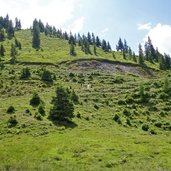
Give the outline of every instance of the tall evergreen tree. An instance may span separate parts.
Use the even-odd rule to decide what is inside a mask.
[[[10,20],[6,31],[7,31],[8,38],[12,39],[10,38],[14,37],[14,29],[13,25],[12,20]]]
[[[5,39],[5,32],[3,28],[1,29],[0,30],[0,41],[4,41]]]
[[[159,69],[164,70],[166,69],[165,64],[164,56],[162,55],[160,55],[159,58]]]
[[[65,88],[61,87],[57,87],[56,91],[56,95],[57,96],[53,97],[52,102],[53,106],[50,111],[49,118],[53,120],[59,120],[57,121],[63,120],[67,118],[71,119],[72,118],[74,117],[74,107],[70,94]]]
[[[103,50],[106,52],[107,50],[108,52],[107,45],[107,44],[105,40],[103,38],[102,42],[102,46],[101,44]]]
[[[128,53],[128,48],[127,41],[124,39],[123,49],[125,53]]]
[[[75,48],[74,44],[71,43],[70,46],[70,55],[72,56],[76,56]]]
[[[138,61],[141,66],[143,66],[144,65],[144,61],[143,52],[141,44],[139,44],[139,61]]]
[[[97,49],[95,44],[94,43],[93,48],[94,55],[97,55]]]
[[[96,36],[96,46],[99,47],[101,46],[101,42],[98,36]]]
[[[137,59],[134,51],[133,54],[132,58],[134,62],[137,62]]]
[[[35,19],[33,22],[33,31],[32,46],[33,48],[38,49],[40,48],[40,30],[38,21]]]
[[[95,44],[96,42],[95,36],[93,32],[92,34],[92,43]]]
[[[15,18],[15,30],[21,30],[21,21],[19,20],[17,19],[19,18]]]
[[[90,32],[88,32],[87,37],[88,43],[91,44],[92,44],[92,40]]]
[[[171,59],[169,55],[165,54],[164,53],[165,65],[165,67],[168,71],[171,67]]]
[[[5,49],[3,45],[4,44],[1,44],[0,49],[0,55],[2,58],[5,54]]]
[[[17,61],[16,60],[17,51],[15,46],[12,42],[11,46],[11,50],[10,57],[11,55],[10,63],[13,64]]]
[[[118,44],[116,46],[116,50],[119,51],[123,51],[124,47],[124,45],[121,38],[119,38]]]

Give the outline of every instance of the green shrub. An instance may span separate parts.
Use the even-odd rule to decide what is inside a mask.
[[[152,135],[156,135],[158,133],[153,129],[151,129],[150,132]]]
[[[10,117],[8,121],[8,127],[15,127],[18,123],[18,122],[15,117]]]
[[[126,105],[126,102],[123,100],[119,100],[118,103],[118,105]]]
[[[100,107],[96,104],[95,103],[94,107],[97,111],[99,108]]]
[[[79,102],[79,98],[77,94],[76,94],[74,90],[73,90],[71,94],[71,98],[74,103],[74,104],[78,104]]]
[[[45,82],[52,83],[53,82],[53,78],[52,75],[53,75],[50,71],[46,70],[43,70],[43,72],[41,76],[41,80]]]
[[[38,113],[36,112],[34,116],[35,119],[36,117],[36,119],[41,121],[42,120],[43,120],[42,116]]]
[[[45,115],[45,109],[44,105],[41,104],[38,108],[38,112],[43,116]]]
[[[75,77],[75,74],[71,72],[70,74],[69,72],[69,77],[73,77],[71,78]]]
[[[41,100],[38,94],[36,93],[34,93],[30,101],[30,105],[32,105],[34,107],[38,106],[41,102]]]
[[[130,110],[129,112],[126,108],[125,110],[124,108],[123,113],[125,116],[130,116],[131,115]]]
[[[142,130],[147,131],[149,130],[149,125],[145,124],[143,125],[142,126]]]
[[[131,126],[131,122],[130,119],[127,118],[126,120],[126,124],[130,126]]]
[[[120,118],[116,113],[113,119],[116,121]]]
[[[77,118],[81,119],[81,114],[79,112],[77,115]]]
[[[130,96],[127,96],[125,101],[126,101],[127,104],[131,104],[134,103],[134,99]]]
[[[15,108],[13,106],[9,106],[8,110],[7,108],[7,113],[11,114],[14,113],[15,113]]]
[[[23,68],[21,72],[20,80],[21,79],[27,79],[31,76],[30,69],[28,68]]]
[[[160,122],[158,122],[154,124],[156,127],[161,128],[162,127],[162,123]]]

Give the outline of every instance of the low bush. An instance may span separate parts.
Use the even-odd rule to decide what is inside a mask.
[[[36,119],[41,121],[42,120],[43,120],[42,116],[38,113],[36,112],[34,116],[35,119],[36,117]]]
[[[7,123],[8,123],[8,127],[14,127],[18,124],[18,120],[17,122],[15,115],[14,117],[10,117]]]
[[[38,107],[38,111],[43,117],[45,114],[45,108],[43,104],[42,104]]]
[[[9,106],[7,110],[7,113],[10,114],[15,113],[15,108],[13,106]]]
[[[34,93],[30,101],[30,105],[32,105],[34,107],[38,106],[41,102],[41,100],[38,94],[36,93]]]
[[[149,125],[145,124],[143,125],[142,126],[142,130],[144,131],[148,131],[149,129]]]

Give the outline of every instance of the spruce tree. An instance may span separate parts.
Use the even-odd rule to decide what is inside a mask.
[[[17,51],[15,46],[12,42],[11,46],[11,50],[10,55],[11,56],[10,63],[13,64],[15,63],[16,59]]]
[[[76,56],[75,47],[73,43],[71,43],[70,46],[70,55],[72,56]]]
[[[143,52],[141,44],[139,44],[139,61],[138,61],[141,66],[143,66],[144,65],[144,61]]]
[[[33,48],[38,49],[40,48],[40,30],[38,21],[35,19],[33,22],[33,31],[32,46]]]
[[[4,41],[5,39],[5,33],[4,29],[0,29],[0,41]]]
[[[3,45],[4,44],[1,44],[0,49],[0,55],[2,58],[5,54],[5,49]]]
[[[13,36],[14,38],[14,29],[13,24],[11,19],[9,22],[9,24],[6,31],[7,31],[8,38],[11,39]]]
[[[97,55],[97,49],[95,44],[94,43],[93,49],[94,55]]]
[[[101,42],[98,36],[96,36],[96,46],[99,47],[101,46]]]
[[[50,111],[49,118],[53,120],[58,120],[58,121],[62,120],[70,118],[68,119],[70,119],[74,117],[73,112],[74,114],[74,107],[71,96],[70,97],[70,93],[68,93],[66,89],[62,87],[57,87],[56,91],[56,95],[54,98],[53,96],[52,103],[53,106]]]

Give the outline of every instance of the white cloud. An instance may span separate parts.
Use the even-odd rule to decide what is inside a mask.
[[[103,34],[109,31],[109,28],[104,28],[101,32],[101,34]]]
[[[105,27],[107,28],[105,28],[102,30],[101,30],[99,35],[103,38],[104,38],[106,34],[109,30],[109,28]]]
[[[66,27],[68,28],[65,29],[67,32],[72,31],[72,33],[76,33],[80,32],[83,28],[85,19],[86,18],[82,17],[79,18],[72,22],[74,23]]]
[[[150,36],[151,39],[154,46],[154,47],[158,47],[159,51],[162,53],[166,53],[171,55],[171,25],[163,25],[159,23],[155,26],[156,27],[151,28],[146,36],[145,35],[144,41],[147,41],[147,37]]]
[[[40,18],[43,22],[47,22],[51,25],[55,26],[60,27],[70,20],[74,18],[74,11],[77,6],[77,5],[80,0],[1,0],[1,5],[0,16],[4,16],[8,13],[10,17],[10,18],[15,19],[13,18],[17,17],[21,19],[22,25],[25,29],[31,26],[34,19],[35,18],[39,19]]]
[[[137,26],[139,31],[140,30],[150,30],[152,26],[152,24],[151,23],[147,23],[145,24],[138,24]]]

